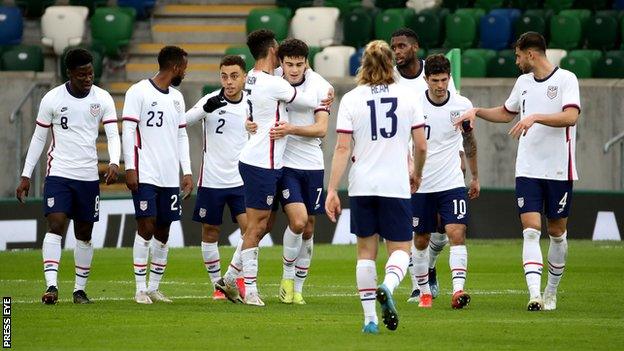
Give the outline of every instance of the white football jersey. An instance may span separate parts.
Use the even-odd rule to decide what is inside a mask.
[[[389,85],[369,86],[361,85],[346,93],[341,100],[337,120],[337,132],[342,133],[352,133],[354,141],[353,160],[349,175],[349,196],[380,196],[406,199],[411,197],[408,168],[408,144],[411,138],[411,131],[415,128],[424,127],[424,118],[420,100],[414,97],[413,91],[397,83]]]
[[[293,135],[289,135],[287,139],[287,143],[283,158],[283,165],[288,168],[307,170],[324,170],[324,162],[323,153],[321,147],[321,138],[316,138]],[[303,107],[296,107],[292,105],[286,106],[290,123],[299,126],[307,126],[315,124],[315,113],[321,110],[329,112],[327,108],[320,105],[321,101],[326,98],[331,86],[323,77],[308,68],[302,82],[295,86],[298,94],[309,94],[317,97],[317,105],[315,108]]]
[[[177,90],[171,87],[166,90],[162,90],[149,79],[144,79],[131,86],[126,93],[123,111],[123,119],[137,122],[136,138],[134,147],[135,153],[134,165],[126,165],[126,169],[137,169],[139,183],[150,184],[162,187],[180,187],[180,166],[178,139],[178,128],[186,128],[185,113],[185,104],[182,94]]]
[[[297,94],[297,90],[282,78],[252,68],[247,77],[245,88],[249,94],[248,99],[249,116],[253,122],[257,123],[257,132],[252,134],[241,152],[240,161],[246,164],[267,169],[282,169],[282,159],[288,138],[283,138],[276,140],[270,140],[269,130],[280,121],[288,121],[288,116],[285,110],[285,104],[294,100]]]
[[[47,171],[46,176],[56,176],[78,180],[94,181],[99,179],[97,166],[98,160],[96,146],[100,121],[107,123],[117,122],[117,116],[113,99],[108,92],[94,85],[92,86],[88,95],[83,98],[78,98],[72,95],[68,89],[69,82],[51,89],[41,101],[36,123],[44,128],[50,128],[52,139],[48,152]]]
[[[576,126],[568,127],[552,127],[536,123],[528,131],[526,136],[520,136],[516,162],[516,177],[525,177],[556,180],[578,180],[575,158]],[[532,73],[524,74],[518,78],[509,97],[504,104],[505,109],[513,113],[519,113],[521,119],[533,114],[549,114],[558,113],[569,107],[577,108],[580,113],[580,102],[578,82],[577,78],[572,72],[556,67],[549,76],[541,80],[537,80]]]
[[[465,186],[459,153],[459,147],[463,142],[462,132],[455,128],[453,124],[465,111],[473,107],[472,103],[466,98],[456,93],[449,92],[447,100],[441,104],[435,104],[429,97],[427,90],[421,99],[426,126],[425,127],[425,134],[427,138],[427,158],[423,170],[423,178],[418,193],[427,193],[443,191]]]
[[[231,101],[225,98],[227,104],[209,114],[203,110],[203,106],[209,98],[219,94],[221,90],[217,90],[201,98],[185,115],[188,122],[202,119],[203,135],[203,158],[198,183],[198,187],[219,188],[229,188],[242,186],[243,182],[238,169],[238,165],[240,154],[248,139],[248,133],[245,128],[248,113],[247,94],[243,91],[241,99],[237,101]]]
[[[396,66],[394,68],[398,84],[403,85],[415,90],[419,94],[423,94],[429,88],[425,79],[425,71],[424,69],[425,65],[425,61],[419,58],[420,62],[420,69],[416,76],[412,77],[406,77],[401,74]],[[448,90],[454,93],[456,92],[454,81],[451,76],[448,87]]]

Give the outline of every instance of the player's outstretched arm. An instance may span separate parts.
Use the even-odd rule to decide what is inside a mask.
[[[337,141],[333,156],[329,182],[325,207],[327,215],[332,222],[336,222],[337,217],[341,212],[341,206],[337,191],[341,179],[347,167],[348,160],[351,153],[351,145],[352,133],[337,133]]]
[[[514,125],[510,130],[508,134],[518,139],[521,135],[526,135],[530,127],[535,123],[537,123],[552,127],[568,127],[576,125],[580,113],[579,106],[568,106],[561,112],[550,114],[535,114],[527,116]]]
[[[323,138],[326,134],[328,126],[329,114],[326,110],[320,110],[315,113],[315,124],[304,126],[299,126],[281,121],[276,127],[271,128],[270,133],[271,139],[279,139],[289,135],[294,135],[315,138]]]
[[[413,172],[410,179],[411,190],[414,194],[418,189],[422,181],[422,173],[426,158],[427,150],[427,143],[426,138],[423,127],[421,126],[412,129],[413,149]]]
[[[16,189],[16,198],[23,203],[25,198],[28,194],[30,186],[30,178],[44,148],[46,143],[48,130],[49,126],[43,126],[38,123],[35,128],[27,154],[21,178],[20,183]]]
[[[472,130],[466,132],[462,132],[463,141],[463,145],[468,165],[471,175],[471,179],[468,193],[469,199],[475,199],[479,197],[480,191],[480,185],[478,177],[477,147],[476,139]]]
[[[512,121],[516,116],[518,114],[508,110],[503,106],[497,106],[499,107],[487,108],[473,108],[468,110],[463,114],[460,117],[454,124],[456,128],[461,128],[461,124],[465,121],[470,121],[470,129],[474,128],[474,124],[477,117],[491,122],[498,123],[507,123]]]
[[[107,172],[105,176],[105,183],[108,185],[115,183],[117,181],[119,169],[119,164],[121,153],[121,145],[117,123],[116,119],[112,121],[104,124],[105,131],[107,138],[107,142],[109,157],[109,167]]]

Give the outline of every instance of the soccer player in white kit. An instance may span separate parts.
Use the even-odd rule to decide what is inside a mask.
[[[203,137],[203,156],[198,183],[198,192],[192,220],[202,223],[202,236],[201,249],[204,264],[213,286],[221,279],[220,257],[218,243],[225,205],[229,207],[232,221],[239,224],[242,234],[246,229],[247,221],[245,209],[243,182],[238,170],[238,162],[240,153],[248,138],[248,134],[245,128],[248,112],[246,92],[243,91],[246,75],[244,59],[237,55],[229,55],[222,58],[220,65],[220,76],[222,88],[203,97],[187,112],[185,118],[189,126],[202,119]],[[219,300],[227,298],[222,292],[215,289],[212,299]],[[238,278],[237,282],[240,291],[243,278]],[[240,271],[243,267],[237,267]]]
[[[169,228],[172,222],[180,219],[182,208],[181,198],[188,198],[193,187],[188,140],[186,132],[185,107],[182,94],[172,86],[179,86],[184,77],[187,64],[187,53],[179,47],[165,46],[158,54],[159,72],[152,78],[142,80],[130,87],[126,93],[123,112],[123,132],[122,139],[126,173],[126,184],[132,193],[138,230],[133,247],[133,261],[136,287],[135,302],[142,304],[150,304],[154,301],[171,302],[158,288],[167,264]],[[151,248],[151,255],[149,287],[146,283],[147,267]],[[183,172],[182,193],[180,193],[180,166]]]
[[[516,63],[524,73],[517,80],[509,97],[502,106],[491,108],[475,108],[466,112],[456,124],[468,119],[472,125],[477,116],[488,121],[500,123],[510,123],[519,113],[520,119],[508,133],[519,140],[516,163],[516,191],[517,203],[523,228],[523,266],[529,293],[528,311],[556,310],[556,293],[565,265],[567,253],[567,223],[572,197],[573,181],[578,179],[575,158],[576,124],[580,113],[580,102],[578,80],[573,73],[555,66],[549,62],[545,54],[546,42],[540,33],[528,32],[521,35],[515,45]],[[550,246],[548,252],[548,279],[543,298],[541,294],[542,255],[539,243],[542,228],[541,213],[546,215]]]
[[[419,284],[420,296],[419,306],[427,308],[432,306],[432,292],[429,285],[429,234],[441,226],[448,237],[451,244],[449,262],[453,288],[451,306],[456,309],[464,308],[470,301],[470,296],[464,292],[464,286],[467,275],[467,252],[465,243],[466,227],[468,222],[467,197],[473,198],[478,195],[478,183],[471,183],[470,192],[466,192],[463,173],[460,166],[459,146],[463,138],[462,132],[456,128],[453,123],[463,113],[474,106],[468,99],[448,89],[451,69],[449,60],[444,56],[440,54],[430,56],[426,59],[425,74],[428,88],[421,98],[426,123],[425,132],[427,139],[427,162],[424,167],[422,183],[417,193],[412,196],[413,216],[415,243],[412,253],[413,270]],[[476,145],[471,131],[466,139],[468,154],[472,160],[476,165]]]
[[[73,295],[73,302],[79,304],[90,303],[85,291],[93,255],[93,247],[91,241],[93,225],[99,218],[99,179],[97,165],[98,160],[96,146],[100,121],[104,124],[107,139],[110,162],[106,177],[106,185],[116,182],[121,149],[117,124],[117,116],[113,100],[109,93],[93,84],[94,76],[92,55],[84,49],[73,49],[68,52],[65,59],[69,81],[49,91],[42,99],[36,121],[36,127],[27,154],[20,183],[16,190],[16,197],[22,204],[29,191],[31,175],[45,146],[49,129],[53,138],[49,148],[43,199],[44,211],[48,226],[43,242],[42,251],[44,271],[47,289],[42,298],[44,304],[55,304],[58,299],[58,269],[61,256],[61,241],[66,232],[70,219],[74,221],[74,228],[76,243],[74,250],[75,272],[76,278]]]
[[[243,301],[235,284],[237,274],[236,267],[242,266],[245,283],[245,293],[244,302],[249,305],[265,306],[257,290],[258,254],[258,244],[266,232],[267,224],[275,198],[277,184],[281,176],[283,163],[282,158],[286,144],[286,139],[270,139],[270,130],[281,121],[288,121],[288,116],[285,107],[286,103],[304,106],[315,106],[316,96],[312,97],[307,94],[298,94],[296,89],[283,79],[273,74],[279,62],[276,54],[278,45],[273,32],[262,28],[249,34],[247,44],[256,62],[253,70],[248,73],[245,88],[249,93],[247,101],[251,120],[257,123],[257,132],[252,134],[241,152],[239,163],[239,171],[244,182],[245,202],[248,223],[240,250],[240,256],[235,254],[232,262],[223,278],[222,284],[217,283],[216,288],[222,291],[230,301]],[[241,262],[234,262],[239,256]]]
[[[337,120],[338,137],[334,153],[325,208],[328,216],[334,223],[341,210],[337,189],[350,157],[353,161],[349,175],[349,190],[351,217],[351,232],[357,235],[357,254],[356,279],[364,314],[364,333],[378,334],[378,321],[375,309],[375,298],[380,302],[384,324],[391,330],[397,329],[399,320],[392,294],[407,272],[412,238],[412,213],[410,201],[412,191],[416,191],[421,183],[427,148],[422,108],[410,89],[396,83],[392,64],[394,55],[386,42],[378,40],[368,43],[362,58],[362,65],[357,76],[358,86],[344,95],[340,104]],[[382,284],[377,286],[375,261],[380,236],[385,239],[389,257],[385,267],[385,276]],[[413,173],[408,169],[409,143],[413,137]],[[355,145],[351,155],[351,142]]]

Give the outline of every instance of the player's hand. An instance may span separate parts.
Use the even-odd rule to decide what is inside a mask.
[[[270,131],[270,136],[271,140],[275,140],[286,137],[288,134],[292,134],[292,131],[294,127],[290,124],[284,121],[279,121],[276,126],[271,128]]]
[[[335,92],[333,87],[332,87],[328,90],[328,94],[326,98],[322,100],[321,101],[321,105],[327,108],[328,108],[333,104],[335,97]]]
[[[473,108],[468,110],[462,114],[458,120],[453,123],[455,129],[461,128],[464,132],[468,132],[474,129],[475,122],[476,118],[476,114],[477,108]],[[469,123],[463,123],[467,121]]]
[[[127,187],[130,191],[134,192],[138,191],[138,178],[137,171],[133,169],[128,169],[130,170],[126,170],[126,183]]]
[[[18,186],[16,190],[16,196],[17,200],[21,203],[25,203],[25,199],[28,195],[30,187],[30,179],[22,176],[20,180],[20,184]]]
[[[331,221],[335,223],[337,215],[341,214],[341,209],[340,198],[335,190],[328,190],[325,205],[326,214]]]
[[[422,176],[417,176],[412,172],[410,175],[410,189],[412,194],[417,192],[422,182]]]
[[[188,174],[183,176],[181,187],[182,199],[185,200],[189,198],[193,189],[193,182],[192,175]]]
[[[257,127],[258,129],[257,123],[254,122],[248,119],[247,119],[245,123],[245,128],[249,134],[255,134],[257,131]]]
[[[478,198],[480,194],[480,184],[478,178],[472,178],[472,179],[469,186],[468,197],[472,200]]]
[[[512,127],[508,133],[508,134],[512,136],[513,138],[518,139],[522,136],[526,136],[528,130],[535,122],[535,115],[531,115],[524,118],[519,121]]]
[[[227,103],[223,94],[224,94],[224,89],[222,88],[219,94],[207,99],[206,103],[203,106],[204,111],[207,113],[211,113],[216,110],[227,105]]]
[[[116,182],[118,178],[119,166],[115,164],[109,164],[109,167],[107,172],[105,175],[105,182],[107,186]]]

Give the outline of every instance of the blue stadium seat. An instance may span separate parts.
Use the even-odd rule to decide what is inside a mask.
[[[508,18],[513,26],[514,23],[521,17],[522,13],[523,12],[519,9],[511,8],[497,8],[499,9],[494,9],[489,12],[489,14],[496,15],[500,15]]]
[[[152,10],[156,4],[156,0],[118,0],[116,4],[120,7],[131,7],[135,9],[137,15],[137,19],[144,19],[149,17]]]
[[[615,0],[613,4],[613,9],[618,10],[624,10],[624,0]]]
[[[350,58],[350,62],[349,60],[350,68],[350,75],[354,77],[357,73],[358,68],[360,67],[361,61],[362,56],[364,51],[364,48],[359,48]]]
[[[21,43],[23,32],[23,18],[20,9],[17,7],[0,6],[0,45],[16,45]]]
[[[512,24],[508,17],[493,14],[489,14],[481,18],[479,31],[480,35],[480,47],[495,50],[500,50],[508,48],[513,34]]]

